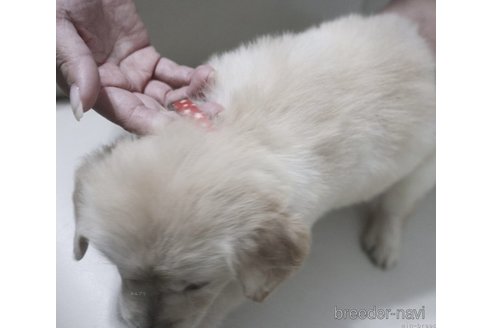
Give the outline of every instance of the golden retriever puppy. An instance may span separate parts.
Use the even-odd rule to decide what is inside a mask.
[[[117,266],[122,280],[119,311],[122,318],[130,327],[215,328],[227,312],[246,298],[260,302],[301,265],[309,251],[311,226],[322,214],[335,208],[366,201],[373,201],[373,216],[363,237],[363,244],[374,262],[383,267],[391,267],[397,259],[402,222],[418,199],[434,185],[435,145],[435,66],[432,54],[412,23],[393,15],[380,15],[371,17],[349,16],[310,29],[302,33],[263,37],[230,52],[212,58],[209,63],[216,69],[216,82],[205,93],[207,100],[221,104],[225,110],[213,121],[214,129],[204,129],[184,117],[164,127],[155,135],[143,137],[125,137],[89,156],[77,171],[74,198],[77,225],[74,244],[75,258],[81,259],[90,242]]]

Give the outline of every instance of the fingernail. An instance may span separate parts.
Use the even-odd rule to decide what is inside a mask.
[[[79,87],[74,84],[73,84],[70,89],[70,102],[72,109],[74,115],[77,121],[80,121],[83,116],[83,108],[80,97]]]

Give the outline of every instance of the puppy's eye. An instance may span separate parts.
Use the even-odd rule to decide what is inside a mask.
[[[186,292],[196,291],[201,289],[210,283],[206,282],[203,282],[201,283],[192,283],[187,285],[184,289],[185,293]]]

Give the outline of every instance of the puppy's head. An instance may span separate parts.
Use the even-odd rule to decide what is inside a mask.
[[[232,166],[228,158],[239,156],[242,152],[225,156],[211,153],[215,147],[184,145],[180,147],[167,147],[168,142],[158,137],[149,137],[138,140],[126,140],[89,157],[77,172],[74,199],[76,222],[74,253],[77,260],[81,259],[90,243],[117,266],[122,280],[119,308],[121,318],[132,327],[192,327],[206,317],[211,305],[221,297],[226,285],[239,284],[245,296],[260,302],[282,281],[300,265],[309,248],[308,230],[300,220],[288,212],[274,187],[279,182],[261,170],[255,170],[245,161]]]

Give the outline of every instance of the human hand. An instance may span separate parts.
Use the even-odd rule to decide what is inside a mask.
[[[213,83],[213,69],[209,66],[201,66],[195,69],[178,65],[170,60],[162,57],[158,53],[151,45],[147,32],[131,0],[57,0],[57,83],[70,97],[71,104],[77,119],[81,118],[84,112],[93,107],[100,114],[129,131],[141,134],[150,133],[156,128],[177,117],[176,113],[164,110],[162,106],[183,98],[197,96],[208,83]],[[200,109],[211,116],[216,115],[221,109],[219,105],[212,103],[205,103]]]

